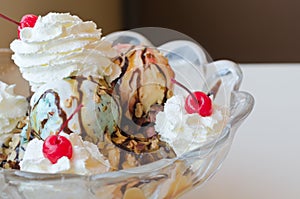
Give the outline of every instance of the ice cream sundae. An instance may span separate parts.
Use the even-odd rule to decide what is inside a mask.
[[[214,98],[217,92],[190,91],[183,84],[176,80],[176,74],[165,55],[153,46],[125,44],[113,44],[101,38],[101,30],[97,28],[95,23],[90,21],[82,21],[79,17],[66,13],[50,13],[44,16],[26,15],[18,25],[19,38],[14,40],[10,47],[13,52],[12,59],[19,68],[22,75],[30,84],[31,96],[18,96],[13,93],[14,86],[0,82],[0,153],[1,168],[11,168],[36,173],[67,173],[83,175],[90,175],[129,169],[152,163],[161,160],[181,157],[184,153],[196,149],[217,137],[228,119],[228,108],[214,102]],[[182,91],[176,93],[175,87]],[[218,82],[217,86],[223,83]]]
[[[176,157],[199,146],[206,141],[219,125],[226,120],[224,108],[220,108],[214,105],[212,98],[205,94],[200,98],[197,92],[193,93],[187,90],[186,95],[174,94],[174,86],[183,86],[175,80],[175,74],[164,55],[156,49],[150,46],[136,46],[129,44],[112,44],[101,39],[101,30],[96,28],[96,24],[90,21],[84,22],[79,17],[66,13],[50,13],[44,16],[27,15],[23,17],[18,29],[19,38],[14,40],[10,45],[13,52],[12,58],[20,70],[24,78],[29,81],[33,94],[30,98],[30,106],[27,119],[25,116],[27,109],[25,98],[18,97],[20,106],[14,101],[3,102],[3,108],[7,107],[7,103],[14,103],[22,112],[16,117],[17,112],[2,114],[1,134],[9,134],[23,119],[24,127],[18,135],[20,139],[18,144],[21,149],[17,151],[20,155],[14,159],[15,163],[21,165],[21,170],[26,170],[40,172],[62,172],[87,173],[72,168],[73,162],[58,166],[44,166],[52,163],[43,156],[41,151],[36,152],[32,148],[40,149],[47,138],[59,130],[79,104],[84,105],[62,130],[63,137],[72,140],[81,146],[88,143],[92,146],[88,150],[98,148],[99,156],[109,163],[111,170],[118,170],[150,163],[159,159]],[[6,89],[2,88],[1,95],[5,95]],[[202,105],[210,107],[201,110]],[[68,162],[70,158],[59,162]],[[103,172],[108,171],[106,167]]]

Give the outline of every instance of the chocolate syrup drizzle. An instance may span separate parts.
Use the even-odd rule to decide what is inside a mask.
[[[33,107],[33,109],[35,109],[40,100],[45,99],[48,94],[53,95],[55,99],[55,104],[57,108],[59,117],[62,118],[63,122],[61,123],[64,123],[67,119],[67,115],[64,110],[60,107],[60,98],[58,94],[58,93],[51,89],[47,90],[40,96],[40,97],[37,102]],[[66,127],[63,129],[65,133],[69,134],[72,133],[72,132],[68,126],[67,124]],[[48,118],[41,121],[41,127],[44,128],[44,126],[47,122],[49,120],[49,116]],[[48,113],[50,116],[54,114],[51,112]],[[42,132],[38,132],[39,136],[41,133]]]
[[[132,97],[132,99],[129,99],[128,103],[132,102],[133,100],[134,104],[131,106],[127,107],[127,104],[123,105],[123,109],[125,109],[129,108],[129,112],[132,118],[128,118],[131,120],[136,124],[141,127],[144,127],[148,125],[148,124],[151,125],[151,122],[147,121],[147,113],[144,113],[141,118],[137,118],[134,113],[136,108],[137,104],[141,102],[140,99],[140,89],[143,85],[141,83],[141,78],[140,78],[142,73],[141,68],[137,67],[136,67],[132,73],[132,76],[129,82],[129,86],[131,90],[136,89],[136,93]],[[155,69],[159,71],[160,74],[162,74],[165,83],[162,85],[164,88],[164,97],[162,101],[162,105],[166,102],[167,98],[167,94],[169,90],[168,87],[167,83],[168,83],[167,77],[162,68],[156,63],[148,63],[146,59],[147,58],[148,48],[144,47],[141,54],[140,55],[140,59],[142,60],[143,66],[142,70],[146,70],[146,69],[151,67],[155,67]],[[126,65],[123,65],[122,70],[123,75],[125,72],[124,68],[125,69],[127,70],[129,63],[128,59],[125,55],[125,58],[126,62],[122,62]],[[135,53],[137,52],[135,51],[131,56]],[[121,80],[119,83],[122,84]],[[128,120],[126,123],[129,122]],[[136,85],[134,86],[131,85]]]
[[[155,132],[154,125],[156,114],[163,109],[163,105],[166,101],[168,97],[168,91],[172,88],[168,88],[168,78],[164,71],[163,66],[156,63],[150,62],[147,59],[149,55],[155,56],[148,50],[147,46],[140,50],[140,49],[125,53],[115,60],[121,67],[121,76],[115,81],[114,88],[121,98],[121,102],[123,111],[120,127],[114,132],[110,136],[113,143],[120,148],[121,157],[120,163],[124,161],[125,155],[129,152],[133,153],[137,159],[142,159],[141,165],[142,164],[152,160],[149,159],[159,159],[158,150],[163,148],[167,153],[176,154],[169,149],[167,144],[159,140],[159,135]],[[138,103],[141,103],[140,97],[141,97],[140,89],[143,85],[142,79],[143,71],[147,70],[151,70],[151,67],[162,75],[164,81],[163,85],[159,84],[164,90],[164,95],[161,104],[154,104],[150,107],[150,111],[147,113],[143,113],[141,117],[137,118],[135,115],[135,110]],[[143,65],[130,68],[131,74],[128,84],[129,89],[134,92],[130,99],[122,99],[120,87],[124,80],[122,78],[128,70],[130,58],[140,51],[138,59],[141,59]],[[132,143],[138,143],[132,147]],[[128,109],[129,115],[126,114]],[[154,142],[155,148],[153,145]]]

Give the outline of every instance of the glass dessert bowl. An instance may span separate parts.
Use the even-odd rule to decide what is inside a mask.
[[[202,47],[195,42],[184,40],[176,40],[165,43],[157,48],[168,60],[171,67],[175,74],[176,81],[184,85],[190,90],[199,90],[213,94],[214,102],[227,108],[224,114],[227,118],[216,127],[210,130],[209,134],[212,135],[199,144],[194,145],[194,140],[177,142],[177,148],[179,144],[183,145],[176,157],[165,158],[136,167],[89,175],[65,174],[50,174],[34,173],[11,169],[0,169],[0,198],[40,198],[42,193],[44,198],[62,197],[67,198],[161,198],[177,198],[189,190],[206,182],[220,167],[229,150],[236,132],[239,126],[252,110],[254,103],[253,97],[249,94],[239,90],[242,79],[242,72],[237,64],[228,60],[212,61]],[[0,80],[10,84],[16,84],[16,93],[29,96],[29,88],[27,82],[23,80],[17,68],[11,60],[11,51],[3,48],[0,53]],[[154,48],[150,41],[138,33],[130,31],[111,33],[102,39],[115,44],[122,44],[145,45],[150,49]],[[187,91],[181,87],[174,85],[174,93],[186,93]],[[120,49],[127,48],[121,45]]]

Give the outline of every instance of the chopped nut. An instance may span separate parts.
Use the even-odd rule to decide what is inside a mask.
[[[20,169],[19,162],[12,161],[8,161],[3,164],[3,168],[8,169],[18,169],[19,170]]]
[[[10,154],[12,149],[10,148],[5,148],[3,151],[3,153],[7,155]]]
[[[123,163],[122,166],[123,169],[132,168],[138,166],[138,162],[137,162],[135,157],[131,154],[127,154],[125,160],[126,158],[126,162]]]
[[[143,105],[141,103],[137,103],[136,106],[135,111],[135,115],[137,118],[141,118],[143,114]]]
[[[64,103],[65,107],[70,108],[72,105],[73,99],[72,98],[70,99],[66,99]]]
[[[171,98],[173,95],[174,95],[172,90],[168,90],[167,93],[167,99]]]
[[[106,94],[105,90],[101,89],[98,89],[98,93],[97,91],[98,95],[101,95],[99,96],[104,95]]]
[[[97,145],[99,149],[104,149],[105,145],[105,143],[103,142],[99,142]]]
[[[115,148],[116,149],[113,149],[109,150],[108,154],[108,158],[110,162],[112,168],[116,170],[119,168],[120,155],[120,151]]]
[[[102,108],[102,112],[106,112],[108,110],[108,106],[103,106]]]
[[[9,147],[12,149],[16,149],[17,145],[18,146],[20,142],[20,135],[18,134],[14,134],[12,138],[10,144],[9,142]]]
[[[8,161],[11,160],[9,161],[14,161],[16,159],[17,155],[16,151],[12,151],[9,155],[7,159]]]
[[[7,155],[5,154],[0,153],[0,161],[6,160],[7,159]]]
[[[22,129],[24,126],[25,128],[26,122],[21,120],[21,121],[18,122],[17,127],[18,129]]]
[[[101,102],[101,98],[96,92],[94,95],[94,101],[99,104]]]
[[[113,134],[116,136],[112,136],[112,141],[117,144],[121,144],[125,142],[124,141],[128,138],[124,136],[123,136],[120,131],[117,131]]]
[[[133,149],[137,144],[138,143],[134,140],[130,140],[127,145],[128,150],[129,149]]]
[[[158,146],[159,140],[158,139],[154,139],[153,141],[152,139],[151,145],[151,149],[149,150],[155,150],[159,149],[159,144]]]
[[[6,169],[10,169],[11,168],[9,164],[8,163],[4,163],[3,168]]]
[[[130,188],[125,191],[123,199],[133,199],[131,198],[140,199],[146,199],[146,198],[142,190],[138,188],[134,187],[132,188]]]

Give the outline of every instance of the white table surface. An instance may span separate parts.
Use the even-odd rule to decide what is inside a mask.
[[[186,194],[181,198],[190,199],[196,198],[205,199],[300,199],[300,132],[299,128],[300,122],[300,64],[241,64],[244,76],[241,89],[251,93],[256,100],[254,108],[251,114],[238,130],[229,154],[217,174],[205,185]]]

